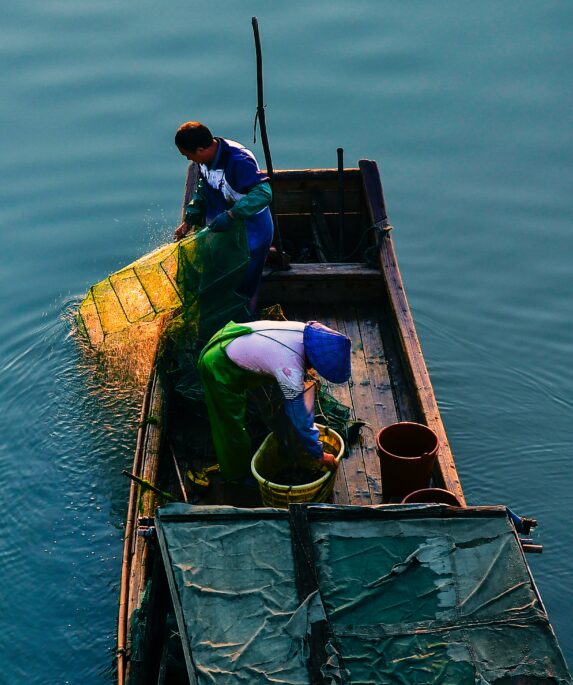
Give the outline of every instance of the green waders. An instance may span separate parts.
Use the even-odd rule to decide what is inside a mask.
[[[245,325],[241,325],[230,322],[213,336],[202,351],[198,361],[198,368],[203,386],[215,451],[222,475],[227,480],[245,479],[250,473],[250,465],[253,454],[250,436],[246,428],[247,390],[272,382],[271,378],[241,368],[228,358],[224,347],[240,336],[252,333],[252,329]]]

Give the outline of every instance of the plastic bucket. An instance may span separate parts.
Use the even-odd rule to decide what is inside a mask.
[[[302,485],[285,485],[273,482],[273,478],[284,468],[284,461],[279,454],[278,445],[275,435],[271,433],[265,439],[253,457],[251,464],[251,471],[258,483],[263,505],[271,507],[288,508],[289,503],[314,502],[325,502],[330,498],[333,489],[336,471],[329,471],[324,467],[319,467],[323,472],[322,476],[316,480]],[[336,458],[338,464],[344,453],[345,446],[342,437],[335,431],[324,426],[317,424],[320,434],[320,440],[332,446],[336,451]],[[293,465],[303,468],[308,467],[317,468],[316,461],[306,454],[301,454]]]
[[[421,503],[430,503],[445,504],[453,506],[461,507],[462,505],[454,494],[447,490],[439,488],[425,488],[409,493],[402,501],[403,504]]]
[[[399,422],[388,426],[380,430],[376,437],[376,448],[380,461],[383,496],[385,500],[397,497],[401,499],[413,491],[428,488],[430,482],[439,445],[438,437],[432,429],[425,425],[412,422]]]

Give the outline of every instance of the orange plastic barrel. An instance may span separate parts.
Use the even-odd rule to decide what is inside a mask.
[[[425,488],[429,486],[439,445],[438,437],[432,429],[425,425],[413,422],[398,422],[381,429],[376,436],[376,449],[380,462],[383,496],[387,501],[393,498],[403,498],[411,492]]]
[[[434,503],[460,507],[462,506],[457,497],[451,492],[445,489],[439,488],[425,488],[409,493],[402,501],[403,504],[421,503]]]

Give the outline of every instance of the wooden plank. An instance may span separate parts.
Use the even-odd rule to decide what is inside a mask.
[[[270,281],[277,280],[288,282],[304,279],[309,280],[322,281],[326,279],[330,281],[337,281],[341,279],[351,278],[355,280],[364,280],[381,285],[383,282],[382,275],[378,269],[367,266],[362,263],[298,263],[292,264],[289,271],[280,272],[267,270],[265,273],[265,279]]]
[[[337,188],[329,189],[325,189],[322,187],[314,189],[308,188],[283,190],[276,197],[276,209],[277,215],[298,213],[303,214],[313,213],[313,201],[318,200],[321,210],[325,213],[329,213],[338,215],[337,209],[339,201],[339,194]],[[345,192],[345,209],[349,212],[359,212],[363,205],[363,195],[360,189],[347,189]]]
[[[155,373],[154,382],[148,416],[157,419],[157,423],[151,422],[146,424],[143,458],[140,471],[140,477],[155,485],[157,477],[164,418],[164,393],[159,374]],[[145,539],[136,535],[134,539],[134,552],[133,557],[136,561],[131,568],[129,607],[129,616],[140,605],[147,577],[149,546]],[[156,498],[153,492],[149,491],[142,498],[142,516],[151,517],[155,514]]]
[[[267,268],[264,272],[260,298],[262,302],[268,303],[276,301],[290,302],[311,300],[328,303],[337,302],[375,301],[380,298],[384,282],[379,270],[370,268],[360,264],[342,264],[324,263],[322,264],[292,264],[290,271],[272,271]]]
[[[134,540],[136,536],[137,499],[138,487],[135,482],[131,481],[123,549],[122,565],[120,585],[118,616],[117,664],[118,685],[124,685],[127,678],[127,652],[129,633],[129,620],[131,613],[129,606],[131,587],[129,582],[134,549]],[[143,400],[132,468],[132,472],[136,475],[140,475],[143,456],[145,431],[144,421],[148,415],[154,384],[155,370],[153,370],[149,377]]]
[[[411,375],[412,383],[422,414],[427,425],[435,431],[440,442],[437,464],[437,468],[444,487],[453,493],[465,505],[465,498],[439,411],[406,296],[393,245],[390,235],[386,234],[380,241],[380,254],[381,268],[385,278],[388,296],[397,327],[405,362]],[[359,165],[363,177],[366,197],[372,221],[383,225],[388,221],[379,173],[376,163],[368,160],[360,160]]]
[[[280,219],[289,218],[293,220],[297,219],[300,221],[304,221],[310,218],[311,213],[307,212],[284,212],[277,215]],[[364,214],[363,210],[357,211],[349,211],[345,210],[344,215],[346,221],[354,219],[354,220],[362,218]],[[337,212],[332,212],[324,211],[323,214],[326,218],[333,221],[338,219],[341,213]]]
[[[367,474],[362,451],[361,445],[358,443],[352,446],[347,446],[347,456],[342,459],[338,471],[343,471],[349,493],[350,504],[369,505],[373,503],[367,478]],[[352,417],[356,420],[356,414],[349,382],[342,384],[325,383],[329,392],[339,401],[351,409]],[[317,320],[336,330],[338,323],[331,304],[328,308],[326,306],[316,309]]]
[[[399,332],[395,323],[395,317],[386,292],[381,300],[383,301],[378,306],[378,319],[384,323],[379,332],[383,341],[393,393],[398,421],[413,421],[424,424],[424,418],[413,385],[409,368],[405,360]]]
[[[372,307],[361,305],[358,308],[358,319],[368,377],[371,381],[372,392],[374,397],[374,407],[378,429],[398,421],[398,414],[388,367],[388,362],[382,341],[380,329],[381,325]]]
[[[281,212],[275,217],[283,238],[285,250],[291,254],[292,262],[296,262],[304,247],[310,247],[312,243],[312,228],[311,213],[287,213]],[[351,255],[351,250],[356,247],[356,243],[363,235],[370,223],[362,205],[361,212],[345,212],[345,245],[347,249],[347,254]],[[339,217],[336,213],[323,212],[328,228],[333,231],[338,227]],[[354,259],[353,255],[346,260]]]
[[[294,211],[311,212],[313,195],[319,194],[321,209],[324,213],[332,212],[338,216],[339,204],[339,174],[338,169],[330,169],[318,170],[288,170],[275,172],[273,176],[273,188],[276,214],[292,213]],[[364,210],[361,174],[358,169],[344,169],[345,207],[348,212],[359,212]]]
[[[313,240],[316,250],[317,244],[321,245],[325,253],[331,257],[328,259],[319,259],[320,262],[333,261],[337,258],[337,251],[332,236],[333,234],[327,223],[324,211],[323,198],[319,192],[314,190],[311,194],[312,215],[311,226],[312,226]],[[356,201],[360,204],[360,196],[356,192]]]
[[[410,367],[422,413],[428,426],[434,430],[438,437],[440,444],[437,462],[440,477],[446,489],[454,493],[463,505],[465,501],[460,481],[437,404],[427,368],[423,356],[397,266],[393,245],[388,235],[380,249],[383,268],[387,270],[389,278],[388,284],[398,323],[405,356],[410,362]]]
[[[381,294],[380,290],[372,288],[367,282],[350,280],[332,284],[327,281],[320,283],[305,280],[298,282],[294,282],[287,287],[282,281],[263,282],[259,299],[262,306],[267,306],[279,302],[284,305],[291,304],[306,300],[312,300],[323,305],[327,305],[333,301],[352,304],[359,299],[374,303]]]
[[[273,174],[273,182],[281,192],[290,184],[297,184],[303,183],[307,186],[315,186],[320,188],[329,187],[337,188],[338,184],[338,168],[325,168],[323,169],[315,169],[275,170]],[[354,185],[361,186],[362,180],[359,168],[344,168],[345,182],[350,188]]]
[[[363,429],[359,444],[361,448],[366,477],[372,504],[382,504],[382,493],[379,461],[375,447],[375,435],[378,428],[378,417],[376,411],[376,393],[374,393],[364,352],[364,347],[359,322],[357,318],[358,314],[355,308],[336,306],[336,313],[337,326],[339,331],[346,334],[352,341],[351,357],[352,361],[352,375],[353,381],[350,385],[350,391],[355,413],[357,419],[367,422],[371,428]]]

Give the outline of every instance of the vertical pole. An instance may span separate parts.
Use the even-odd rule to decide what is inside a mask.
[[[258,25],[258,19],[253,16],[252,21],[255,42],[257,70],[257,113],[265,159],[269,176],[272,182],[273,172],[273,167],[269,144],[267,135],[265,113],[264,98],[263,69],[262,54]]]
[[[338,258],[340,262],[343,259],[344,251],[344,182],[344,153],[343,148],[337,148],[338,172],[338,196],[339,216],[338,239]]]
[[[273,176],[274,172],[266,128],[263,83],[263,69],[262,54],[257,17],[252,17],[252,24],[254,36],[256,52],[257,74],[257,115],[267,170],[271,185],[273,184]],[[275,239],[277,250],[279,253],[281,269],[288,268],[285,261],[280,232],[276,217],[274,197],[271,203],[271,212],[275,230]]]

